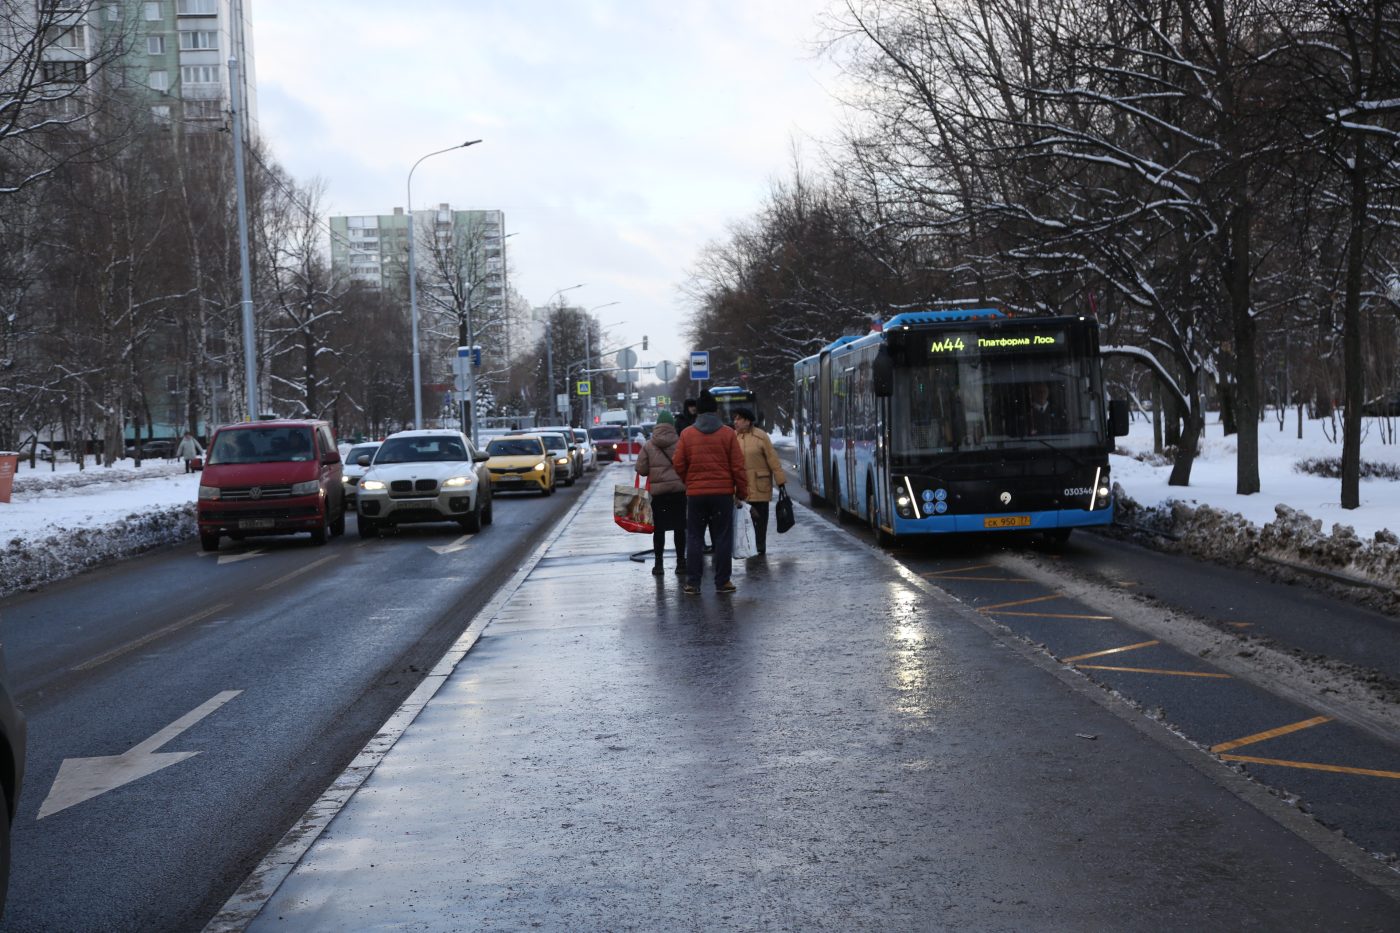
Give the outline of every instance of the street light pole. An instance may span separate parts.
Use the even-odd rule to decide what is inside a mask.
[[[426,154],[416,161],[408,174],[406,189],[406,208],[408,227],[408,266],[412,351],[412,369],[415,428],[423,428],[421,371],[416,286],[415,251],[416,233],[411,192],[411,184],[414,171],[427,158],[474,145],[483,141],[478,138]]]
[[[584,323],[585,331],[585,347],[584,370],[586,377],[591,367],[591,330],[592,316],[595,311],[620,304],[619,300],[592,307],[585,312],[586,319]],[[588,427],[589,415],[593,397],[592,393],[591,376],[590,381],[590,393],[586,399],[581,397],[581,421],[584,428]]]
[[[248,219],[243,147],[242,110],[243,104],[239,96],[240,83],[239,64],[237,57],[231,57],[228,64],[230,71],[230,106],[233,122],[233,141],[240,262],[243,341],[245,364],[245,387],[248,421],[257,420],[259,405],[258,395],[256,349],[250,267]]]

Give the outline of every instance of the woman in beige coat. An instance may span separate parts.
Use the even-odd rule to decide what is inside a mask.
[[[686,486],[677,473],[672,462],[678,439],[671,413],[663,410],[659,415],[651,436],[639,454],[636,463],[636,473],[648,477],[653,513],[653,548],[655,556],[653,575],[661,575],[665,573],[663,562],[665,533],[672,530],[677,558],[676,574],[684,573],[686,561]]]
[[[765,553],[770,501],[775,487],[785,488],[786,477],[769,436],[754,424],[755,418],[752,410],[740,407],[733,410],[734,425],[739,441],[748,477],[748,501],[752,512],[757,552],[761,555]]]

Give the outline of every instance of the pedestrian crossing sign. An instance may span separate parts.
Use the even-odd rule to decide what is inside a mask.
[[[577,396],[587,396],[591,395],[591,382],[588,380],[581,380],[577,382]]]

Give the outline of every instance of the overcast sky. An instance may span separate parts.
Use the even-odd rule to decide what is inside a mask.
[[[407,171],[419,156],[467,139],[483,138],[483,144],[426,160],[413,176],[414,207],[495,208],[505,212],[513,287],[538,306],[557,288],[587,282],[567,297],[584,307],[621,302],[597,313],[616,338],[652,340],[650,358],[682,359],[691,348],[681,334],[690,312],[679,288],[703,246],[755,211],[773,178],[787,175],[794,139],[812,162],[837,121],[833,68],[812,53],[817,16],[829,0],[411,0],[397,4],[366,0],[252,0],[261,132],[280,162],[303,182],[318,175],[326,182],[330,214],[385,213],[404,203]]]

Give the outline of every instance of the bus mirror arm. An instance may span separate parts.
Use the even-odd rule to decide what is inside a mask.
[[[885,398],[892,397],[894,389],[894,364],[887,346],[881,346],[878,351],[872,363],[872,378],[875,397]]]
[[[1126,436],[1129,432],[1129,404],[1127,400],[1121,399],[1114,399],[1109,401],[1109,422],[1110,432],[1113,437],[1119,437]]]

